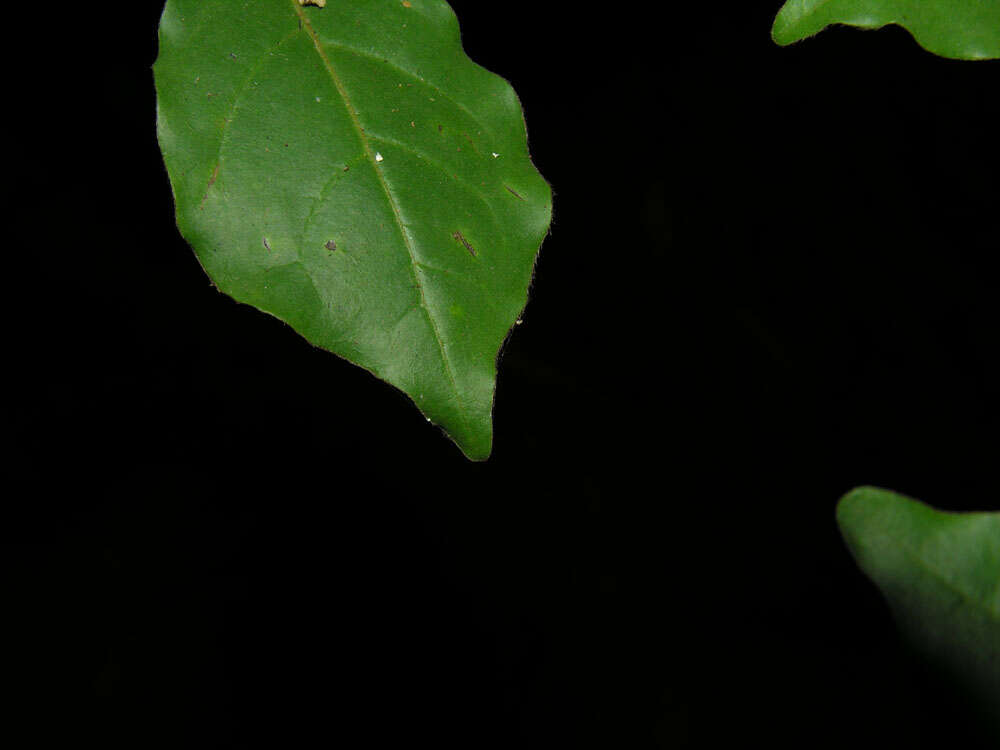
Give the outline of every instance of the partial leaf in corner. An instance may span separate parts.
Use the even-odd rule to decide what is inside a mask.
[[[775,19],[771,35],[778,44],[787,45],[814,35],[831,24],[845,24],[868,29],[877,29],[889,24],[897,24],[907,29],[921,46],[931,52],[944,57],[972,60],[1000,58],[1000,0],[787,0]]]
[[[536,256],[551,219],[551,191],[530,161],[521,106],[509,83],[473,63],[463,52],[457,19],[445,0],[356,0],[308,4],[298,0],[168,0],[160,24],[160,55],[155,65],[159,141],[175,196],[177,225],[220,291],[282,319],[312,343],[348,359],[408,394],[427,418],[441,426],[471,459],[485,459],[491,452],[496,363],[500,347],[524,307]]]
[[[886,597],[903,634],[912,645],[940,669],[981,698],[985,715],[994,717],[1000,729],[1000,513],[944,513],[922,503],[885,490],[861,487],[846,495],[838,504],[837,517],[843,537],[862,570],[872,579]]]

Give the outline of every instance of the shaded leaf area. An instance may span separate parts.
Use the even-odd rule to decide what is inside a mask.
[[[444,0],[377,0],[304,7],[296,0],[268,0],[247,5],[223,0],[170,0],[160,23],[160,54],[155,67],[159,109],[158,134],[175,196],[178,227],[219,289],[286,322],[313,344],[343,356],[406,392],[429,419],[442,426],[470,458],[483,459],[491,453],[491,416],[499,348],[524,306],[536,254],[550,220],[550,189],[530,162],[520,104],[508,83],[471,62],[462,49],[456,16]]]
[[[939,511],[919,502],[885,490],[861,487],[844,497],[838,506],[837,517],[843,536],[860,567],[883,591],[905,636],[933,663],[980,698],[984,712],[1000,727],[1000,513],[955,513]]]
[[[907,29],[921,46],[934,53],[945,57],[974,60],[1000,57],[1000,2],[996,0],[788,0],[778,13],[771,34],[778,44],[787,45],[816,34],[831,24],[844,24],[869,29],[876,29],[891,24],[897,24]]]

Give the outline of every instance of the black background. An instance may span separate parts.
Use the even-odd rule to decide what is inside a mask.
[[[9,67],[7,163],[13,165],[4,290],[6,370],[3,533],[5,678],[33,734],[17,747],[49,747],[55,735],[128,748],[370,747],[531,748],[843,747],[862,738],[909,747],[987,747],[963,699],[900,646],[887,608],[842,547],[832,515],[837,497],[859,483],[886,486],[951,509],[1000,509],[996,472],[999,313],[991,260],[998,248],[998,63],[958,63],[926,54],[899,28],[870,33],[838,28],[792,48],[776,48],[768,34],[779,2],[672,5],[454,1],[470,57],[513,82],[525,107],[534,162],[555,189],[555,220],[540,255],[530,304],[500,363],[492,460],[472,465],[401,394],[334,356],[314,349],[277,321],[215,292],[173,224],[171,193],[155,141],[152,66],[160,2],[31,4],[8,19],[8,35],[25,45]]]

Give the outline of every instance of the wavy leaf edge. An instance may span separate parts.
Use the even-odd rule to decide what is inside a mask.
[[[343,164],[344,173],[361,165],[378,177],[399,234],[408,251],[413,288],[420,292],[420,301],[392,320],[397,328],[379,334],[393,335],[398,328],[414,327],[409,312],[423,309],[439,353],[445,379],[451,382],[450,404],[428,386],[394,360],[359,354],[318,326],[303,304],[275,303],[263,282],[218,273],[217,258],[206,247],[226,244],[202,213],[230,189],[221,154],[227,146],[227,130],[244,104],[239,97],[252,95],[229,80],[231,111],[223,116],[216,163],[193,163],[178,156],[177,131],[188,127],[190,118],[178,117],[178,92],[164,93],[179,82],[169,67],[181,65],[183,25],[237,8],[236,3],[208,2],[209,11],[183,0],[168,0],[160,22],[160,54],[155,64],[158,104],[157,130],[177,208],[177,225],[215,286],[229,296],[284,321],[314,345],[342,357],[405,392],[430,421],[436,422],[470,460],[486,460],[492,451],[492,418],[499,358],[526,305],[540,248],[550,229],[552,191],[531,160],[523,107],[510,82],[476,64],[465,51],[454,12],[445,0],[370,0],[339,8],[343,19],[366,11],[413,12],[412,23],[432,30],[429,42],[454,78],[443,88],[426,72],[434,62],[431,53],[401,47],[383,55],[358,43],[350,46],[329,33],[331,7],[304,6],[296,0],[270,0],[266,11],[251,10],[259,18],[282,16],[279,4],[293,12],[297,25],[268,30],[274,35],[257,49],[256,63],[244,69],[243,87],[250,90],[277,54],[288,54],[289,42],[300,32],[307,34],[353,122],[362,153],[357,161]],[[399,88],[415,86],[444,108],[436,130],[452,138],[451,125],[463,122],[479,131],[461,132],[467,152],[494,167],[492,174],[480,163],[462,175],[456,159],[438,159],[415,140],[423,135],[395,137],[386,112],[378,126],[360,118],[328,55],[352,56],[350,75],[357,79],[365,68],[400,79]],[[418,164],[440,189],[449,176],[453,195],[465,190],[465,200],[477,204],[478,216],[490,215],[492,224],[470,230],[463,226],[436,238],[430,253],[418,256],[411,233],[427,232],[400,212],[396,198],[412,186],[399,187],[406,162]],[[448,243],[465,257],[498,270],[495,284],[482,269],[460,276],[453,261],[439,262]],[[320,190],[302,229],[303,243],[314,216],[342,181],[336,171]],[[289,287],[303,287],[314,308],[325,302],[324,290],[311,278],[289,281]],[[309,276],[309,267],[293,256],[288,263],[268,265],[269,271],[284,268],[287,275]],[[277,243],[265,233],[253,261],[259,267]],[[452,320],[468,311],[483,314],[466,325]],[[376,36],[386,22],[380,19],[361,32]],[[396,176],[387,178],[386,160],[396,154]],[[327,244],[331,254],[346,249],[333,237]],[[191,186],[200,180],[202,191],[196,208]],[[463,102],[455,88],[473,92],[471,102]],[[185,80],[185,94],[193,97],[190,80]],[[250,31],[267,40],[267,33],[258,29]],[[407,70],[401,59],[417,64]],[[441,390],[441,376],[431,385]],[[243,51],[229,53],[235,61]],[[510,204],[498,209],[501,198]],[[188,76],[197,84],[202,76]]]
[[[941,57],[962,60],[987,60],[1000,58],[1000,3],[990,0],[955,0],[786,0],[775,17],[771,33],[773,41],[781,46],[787,46],[816,35],[830,26],[841,25],[874,31],[894,24],[906,30],[920,47]],[[958,6],[966,15],[945,8],[939,11],[936,6]],[[987,23],[978,23],[984,17]]]

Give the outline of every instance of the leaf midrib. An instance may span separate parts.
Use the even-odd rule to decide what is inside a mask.
[[[965,589],[956,581],[923,556],[916,548],[904,540],[900,540],[900,546],[909,556],[914,563],[925,571],[931,578],[935,578],[947,589],[951,590],[969,609],[986,611],[987,619],[992,620],[995,625],[1000,625],[1000,614],[989,605],[983,602],[976,596]]]
[[[991,621],[996,625],[1000,625],[1000,613],[965,589],[954,579],[927,559],[919,549],[903,537],[891,537],[897,544],[900,550],[918,567],[924,571],[927,576],[938,581],[944,588],[951,591],[967,607],[973,610],[983,610]]]
[[[320,58],[343,102],[370,164],[377,177],[392,211],[396,225],[410,259],[411,270],[420,298],[420,306],[424,310],[439,349],[446,377],[457,399],[461,402],[461,395],[436,321],[429,308],[418,271],[418,260],[400,213],[399,208],[382,171],[379,167],[369,141],[356,110],[335,68],[323,49],[321,41],[298,0],[290,1],[304,28],[309,35]],[[464,415],[463,410],[458,408],[459,415]]]

